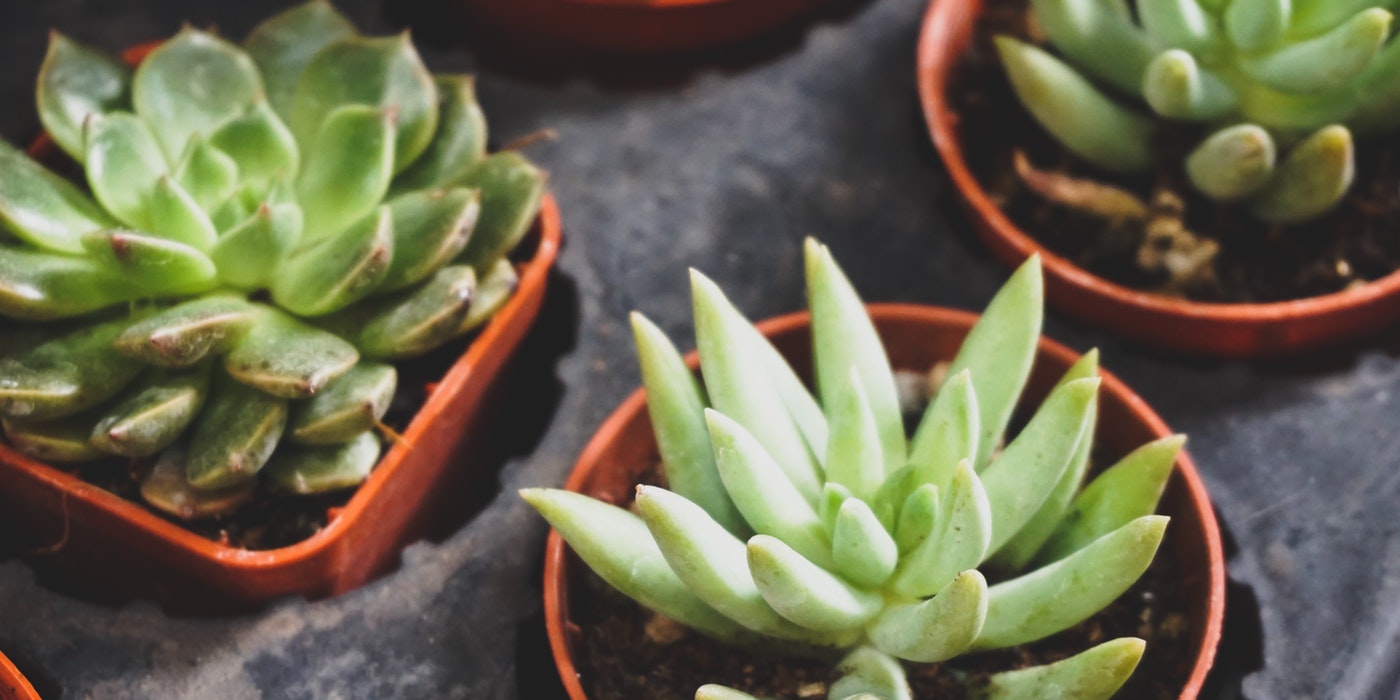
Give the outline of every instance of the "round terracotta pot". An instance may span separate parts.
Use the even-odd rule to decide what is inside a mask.
[[[834,2],[827,0],[457,0],[467,17],[486,22],[512,35],[578,48],[626,53],[684,52],[712,47],[754,37]]]
[[[933,0],[926,14],[918,51],[918,85],[928,129],[973,224],[996,258],[1013,267],[1034,253],[1040,253],[1044,264],[1048,301],[1057,310],[1149,346],[1183,354],[1244,359],[1296,354],[1373,334],[1400,320],[1400,271],[1355,289],[1294,301],[1253,304],[1217,304],[1186,301],[1127,288],[1098,277],[1049,250],[1015,224],[996,205],[968,168],[959,138],[959,115],[949,101],[949,83],[983,8],[982,0]]]
[[[38,693],[14,665],[4,654],[0,654],[0,700],[40,700]]]
[[[1190,675],[1181,679],[1181,700],[1196,699],[1213,662],[1222,630],[1225,599],[1225,567],[1218,525],[1205,488],[1190,458],[1182,452],[1161,503],[1161,512],[1172,517],[1165,543],[1157,555],[1174,557],[1189,604],[1188,616],[1195,659]],[[630,502],[638,479],[660,460],[645,403],[644,391],[637,390],[604,423],[580,456],[565,488],[620,505]],[[925,371],[938,362],[952,359],[977,318],[975,314],[935,307],[900,304],[875,304],[868,307],[896,370]],[[564,685],[572,700],[587,700],[571,651],[578,628],[569,613],[572,582],[583,568],[556,531],[550,531],[545,555],[544,606],[549,641]],[[1144,443],[1173,434],[1162,420],[1137,396],[1112,375],[1103,371],[1097,437],[1104,458],[1116,460]],[[772,319],[757,325],[801,374],[810,373],[810,316],[805,311]],[[1080,355],[1060,344],[1043,338],[1024,400],[1039,402]],[[699,363],[694,352],[686,358],[693,370]]]

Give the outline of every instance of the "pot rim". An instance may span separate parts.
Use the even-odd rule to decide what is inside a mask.
[[[40,700],[40,697],[33,686],[5,654],[0,653],[0,696],[0,700]]]
[[[1206,557],[1209,563],[1205,620],[1195,661],[1178,700],[1196,699],[1214,662],[1223,628],[1226,584],[1225,562],[1219,526],[1204,483],[1189,454],[1182,450],[1174,467],[1205,536]],[[588,700],[571,657],[567,613],[568,578],[567,545],[557,531],[551,528],[547,536],[543,582],[543,603],[548,639],[561,680],[571,700]],[[645,389],[638,388],[605,420],[584,448],[563,488],[580,493],[593,475],[613,464],[601,458],[628,424],[646,416]],[[967,332],[980,316],[975,313],[935,306],[903,303],[876,303],[865,305],[873,321],[901,321],[940,326]],[[1117,395],[1128,406],[1133,417],[1161,438],[1173,434],[1162,418],[1142,399],[1113,374],[1101,369],[1101,393]],[[801,311],[773,317],[755,325],[766,338],[810,326],[810,311]],[[1068,367],[1082,355],[1043,334],[1038,341],[1037,358],[1048,356]],[[698,353],[690,351],[684,359],[693,372],[699,366]]]
[[[946,98],[948,82],[956,62],[945,60],[947,54],[960,51],[967,37],[960,37],[956,25],[961,12],[980,12],[981,0],[932,0],[925,14],[917,55],[917,77],[919,94],[928,130],[955,186],[970,209],[987,224],[985,228],[1015,250],[1022,258],[1040,253],[1047,275],[1086,294],[1107,298],[1134,310],[1223,323],[1285,322],[1325,316],[1369,304],[1400,294],[1400,270],[1356,288],[1296,300],[1256,303],[1212,303],[1173,298],[1125,287],[1086,271],[1029,236],[998,207],[972,173],[963,155],[956,128],[959,117]]]

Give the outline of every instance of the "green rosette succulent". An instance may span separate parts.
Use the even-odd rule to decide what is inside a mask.
[[[0,144],[0,313],[10,321],[0,343],[0,418],[13,447],[54,463],[111,457],[153,459],[141,493],[156,508],[186,519],[229,513],[250,497],[260,476],[289,492],[312,493],[355,486],[368,476],[382,449],[373,431],[396,391],[395,361],[418,356],[482,325],[513,293],[517,275],[507,258],[538,213],[544,174],[515,152],[485,154],[486,126],[470,76],[430,74],[407,36],[366,37],[326,2],[314,1],[264,21],[241,46],[190,27],[155,47],[136,68],[55,33],[37,82],[38,113],[53,142],[81,166],[81,183],[59,176],[7,143]]]
[[[1004,35],[996,44],[1014,90],[1030,113],[1062,144],[1088,162],[1115,172],[1142,172],[1154,166],[1153,140],[1164,120],[1203,124],[1211,131],[1188,156],[1183,168],[1195,188],[1212,199],[1240,202],[1261,220],[1286,224],[1304,221],[1327,212],[1340,201],[1354,180],[1354,136],[1392,131],[1400,108],[1400,45],[1389,40],[1394,0],[1124,0],[1030,0],[1034,16],[1060,57]]]
[[[1072,367],[1011,441],[1000,447],[1035,358],[1042,317],[1041,268],[1034,257],[1013,275],[969,334],[910,439],[907,435],[894,375],[879,337],[860,299],[825,247],[807,242],[806,270],[814,353],[815,398],[771,344],[699,272],[692,275],[696,341],[704,378],[702,387],[662,331],[639,315],[632,316],[640,364],[667,487],[639,485],[631,511],[561,489],[527,489],[521,492],[596,573],[633,600],[704,635],[748,649],[809,654],[845,654],[842,680],[830,687],[829,698],[910,698],[902,661],[925,663],[1033,642],[1078,624],[1121,596],[1151,564],[1169,519],[1153,514],[1183,440],[1179,435],[1144,445],[1085,486],[1097,413],[1097,353],[1091,352]],[[1140,639],[1118,639],[1051,665],[1002,673],[968,690],[975,696],[1003,700],[1047,697],[1045,688],[1060,688],[1059,699],[1108,698],[1128,679],[1145,648]],[[744,698],[739,692],[707,685],[696,698]]]

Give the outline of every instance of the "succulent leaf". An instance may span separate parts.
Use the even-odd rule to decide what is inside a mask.
[[[917,597],[932,595],[961,572],[976,567],[990,550],[993,527],[993,514],[986,490],[968,462],[960,463],[948,490],[944,516],[938,519],[935,527],[926,538],[904,556],[891,583],[891,588],[902,595]]]
[[[327,1],[314,0],[299,5],[267,19],[254,28],[244,42],[244,48],[258,67],[262,77],[269,103],[284,119],[291,114],[296,88],[302,74],[317,53],[332,43],[356,36],[356,28]]]
[[[116,222],[93,199],[66,180],[52,173],[6,142],[0,139],[0,171],[6,174],[0,178],[0,225],[25,241],[44,249],[66,253],[79,253],[83,250],[80,240],[81,234],[112,227]]]
[[[47,320],[80,316],[122,302],[141,297],[141,292],[123,281],[119,275],[92,259],[0,246],[0,314],[13,318],[28,320]]]
[[[394,156],[393,113],[361,105],[347,105],[329,114],[313,141],[301,141],[302,145],[311,144],[296,184],[297,196],[304,214],[304,239],[310,242],[330,238],[375,210],[386,191],[391,176]]]
[[[487,269],[520,243],[537,217],[546,182],[546,174],[516,152],[499,152],[478,161],[449,186],[475,188],[481,191],[481,212],[470,240],[456,262],[470,265],[479,271]]]
[[[1266,221],[1286,224],[1306,221],[1325,213],[1342,199],[1355,177],[1355,155],[1350,131],[1343,126],[1333,125],[1320,130],[1295,146],[1278,166],[1270,182],[1249,200],[1248,205],[1254,215]]]
[[[510,298],[519,284],[519,277],[511,263],[505,259],[500,259],[490,267],[484,278],[479,278],[474,297],[463,320],[457,331],[458,335],[465,334],[481,327],[501,309]]]
[[[129,226],[150,231],[152,225],[148,203],[158,179],[167,172],[168,166],[155,137],[144,121],[132,113],[114,112],[104,116],[90,115],[85,125],[85,164],[88,183],[97,199],[107,211]]]
[[[943,505],[942,490],[932,484],[922,484],[915,487],[901,505],[894,530],[898,547],[901,553],[908,554],[921,546],[925,541],[935,538],[937,533],[935,529],[940,521]]]
[[[222,354],[240,342],[253,323],[254,307],[240,297],[212,296],[182,303],[151,315],[129,326],[112,341],[112,346],[126,356],[160,367],[186,367],[196,364],[207,356]]]
[[[989,612],[989,590],[982,574],[972,568],[959,574],[933,597],[918,603],[893,605],[886,608],[871,628],[869,637],[876,647],[895,656],[921,662],[937,662],[947,660],[967,651],[978,638]]]
[[[124,63],[100,51],[82,45],[57,32],[52,32],[43,64],[40,69],[37,90],[38,114],[45,130],[64,151],[81,163],[84,156],[83,124],[89,114],[100,114],[129,108],[131,71]]]
[[[1186,171],[1194,187],[1208,196],[1221,201],[1236,200],[1250,195],[1266,185],[1273,176],[1276,158],[1274,141],[1266,130],[1256,124],[1240,124],[1220,130],[1206,139],[1191,153],[1186,162]]]
[[[806,385],[768,339],[751,326],[746,326],[750,340],[749,352],[755,354],[758,364],[762,365],[773,388],[804,439],[810,455],[819,461],[824,459],[829,440],[829,428],[823,410]]]
[[[1099,645],[1067,659],[1044,666],[993,674],[979,700],[1108,700],[1125,683],[1136,667],[1145,649],[1145,641],[1135,638],[1120,638]]]
[[[173,173],[175,179],[206,212],[217,212],[221,206],[227,203],[237,189],[240,175],[238,163],[228,154],[213,145],[211,141],[196,133],[190,139],[176,163]],[[218,220],[216,215],[210,220]]]
[[[485,156],[487,129],[485,117],[476,99],[474,77],[467,75],[442,75],[434,78],[437,89],[439,121],[437,132],[425,151],[410,167],[397,175],[391,186],[391,192],[400,193],[415,190],[449,187]]]
[[[346,442],[320,446],[286,445],[279,447],[268,462],[263,472],[265,478],[271,483],[289,492],[300,494],[317,494],[354,487],[366,479],[378,461],[380,450],[379,439],[372,432],[362,432]]]
[[[113,397],[141,373],[142,364],[119,353],[112,345],[112,341],[130,322],[124,317],[81,327],[12,355],[0,357],[0,413],[10,419],[33,422],[68,416],[93,407]]]
[[[220,282],[240,289],[255,289],[267,286],[271,281],[278,266],[295,247],[301,235],[303,221],[300,208],[294,204],[262,204],[252,215],[241,223],[225,231],[218,239],[210,252],[210,257],[217,267]]]
[[[1388,36],[1393,15],[1386,10],[1374,7],[1358,14],[1350,20],[1315,38],[1291,44],[1267,54],[1242,59],[1239,65],[1252,78],[1277,90],[1293,93],[1312,93],[1346,83],[1359,75],[1377,54]]]
[[[1211,49],[1217,41],[1216,31],[1213,20],[1195,0],[1137,0],[1137,10],[1141,23],[1148,34],[1164,45],[1197,51],[1205,51]]]
[[[299,315],[308,316],[324,315],[346,307],[376,291],[388,275],[395,249],[392,210],[385,205],[338,234],[308,241],[292,252],[278,268],[270,284],[271,297],[279,306]]]
[[[169,161],[174,162],[181,154],[192,135],[211,133],[243,112],[263,95],[263,85],[257,68],[250,57],[236,46],[210,33],[187,27],[173,38],[162,43],[145,58],[136,70],[132,80],[132,101],[136,114],[151,127]]]
[[[176,181],[164,175],[158,179],[149,204],[152,232],[161,237],[184,244],[202,252],[209,252],[218,238],[218,233],[209,217],[194,198]]]
[[[327,384],[326,388],[311,398],[293,405],[286,433],[287,440],[304,445],[325,445],[345,443],[370,430],[382,419],[392,401],[397,384],[397,374],[393,366],[377,363],[361,362],[341,376]]]
[[[1031,6],[1037,20],[1054,44],[1075,64],[1083,66],[1095,76],[1128,93],[1134,93],[1140,88],[1146,67],[1158,52],[1151,38],[1116,7],[1116,3],[1099,0],[1032,0]]]
[[[241,180],[253,182],[268,182],[278,179],[292,179],[299,170],[300,152],[293,135],[266,101],[257,101],[243,114],[228,121],[210,135],[209,143],[232,160]]]
[[[122,280],[133,289],[142,289],[144,297],[197,294],[212,290],[217,284],[217,272],[212,261],[198,250],[182,243],[124,230],[90,232],[82,237],[82,243],[90,258]]]
[[[844,486],[858,498],[872,498],[884,480],[884,463],[878,423],[864,389],[859,369],[851,365],[844,390],[838,394],[836,389],[831,389],[831,398],[828,404],[831,408],[830,435],[825,466],[825,476],[828,482]]]
[[[749,540],[747,546],[748,561],[753,581],[768,604],[782,616],[803,628],[820,632],[838,632],[862,625],[880,612],[885,602],[880,595],[849,584],[823,567],[811,561],[780,539],[760,533]]]
[[[1149,65],[1144,77],[1142,93],[1147,102],[1159,115],[1173,119],[1200,121],[1209,121],[1221,118],[1236,110],[1238,106],[1234,91],[1219,77],[1198,65],[1191,53],[1177,49],[1172,49],[1161,54]]]
[[[153,370],[132,385],[118,402],[99,411],[99,418],[89,432],[89,441],[92,446],[106,453],[130,457],[145,457],[153,455],[172,445],[194,420],[207,395],[209,382],[209,365],[201,365],[193,368],[180,370]]]
[[[226,355],[224,363],[226,371],[240,382],[277,397],[288,398],[307,398],[315,395],[331,381],[349,371],[360,360],[357,350],[342,338],[307,324],[270,307],[259,307],[249,331]]]
[[[1252,2],[1231,3],[1224,8],[1223,23],[1227,34],[1234,45],[1247,52],[1257,51],[1267,48],[1281,39],[1288,28],[1292,18],[1293,4],[1292,0],[1256,0]]]
[[[253,481],[242,481],[226,487],[207,490],[193,487],[187,478],[188,452],[179,444],[164,451],[141,486],[142,498],[154,507],[184,520],[190,520],[220,516],[235,512],[252,498],[257,483]]]
[[[88,441],[87,436],[91,433],[94,417],[92,410],[82,413],[40,421],[27,421],[8,418],[0,419],[6,437],[17,451],[33,458],[55,463],[73,463],[90,461],[102,457],[103,453]]]
[[[479,192],[464,188],[413,192],[394,199],[388,203],[392,219],[393,255],[389,268],[378,289],[381,293],[398,290],[422,281],[449,262],[467,245],[480,211]]]
[[[828,698],[847,698],[865,695],[890,700],[913,700],[912,693],[902,667],[898,661],[883,653],[868,647],[862,647],[848,654],[838,665],[838,670],[844,675],[830,687]]]
[[[1289,30],[1291,34],[1304,37],[1316,35],[1333,29],[1362,12],[1370,8],[1393,9],[1397,6],[1395,0],[1292,0],[1294,5],[1291,24]]]
[[[946,490],[960,461],[978,459],[979,425],[979,408],[969,369],[963,369],[949,377],[939,389],[934,399],[926,409],[912,440],[909,462],[914,470],[913,478],[919,483],[932,484]]]
[[[836,573],[859,586],[869,589],[881,586],[895,570],[899,556],[899,550],[895,542],[866,503],[858,498],[849,498],[841,505],[835,516],[832,535],[833,562]]]
[[[696,690],[695,700],[760,700],[757,698],[747,693],[723,686],[712,684],[708,684]]]
[[[221,375],[212,384],[206,406],[195,422],[189,447],[186,476],[190,485],[202,491],[218,491],[231,488],[243,483],[251,483],[273,453],[285,427],[288,410],[288,401],[240,382]]]
[[[409,358],[419,356],[460,334],[473,305],[477,282],[474,270],[466,266],[454,265],[439,269],[429,280],[415,288],[365,302],[323,319],[321,325],[350,340],[360,351],[363,357],[380,360]]]

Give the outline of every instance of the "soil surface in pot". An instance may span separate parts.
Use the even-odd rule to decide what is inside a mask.
[[[1400,269],[1400,138],[1382,136],[1357,142],[1356,183],[1339,207],[1317,220],[1292,227],[1271,226],[1254,219],[1239,205],[1222,205],[1197,194],[1184,177],[1184,159],[1209,131],[1201,127],[1167,122],[1156,145],[1158,172],[1142,177],[1117,176],[1086,165],[1049,137],[1018,102],[1009,85],[991,40],[996,34],[1008,34],[1044,46],[1047,42],[1031,19],[1026,0],[986,0],[969,48],[950,76],[949,101],[958,116],[958,127],[968,166],[993,199],[1021,229],[1053,251],[1094,274],[1124,286],[1205,302],[1272,302],[1323,295],[1372,281]],[[1032,189],[1015,165],[1018,150],[1051,184],[1072,177],[1126,190],[1147,206],[1147,216],[1105,218],[1053,201]],[[1174,256],[1177,272],[1168,272],[1167,259]]]
[[[658,700],[692,700],[696,689],[710,682],[728,685],[762,698],[825,698],[829,684],[838,678],[832,662],[744,654],[695,633],[632,602],[575,560],[571,570],[579,572],[569,606],[571,622],[579,628],[572,647],[583,686],[590,700],[629,700],[643,697]],[[1054,662],[1116,637],[1141,637],[1148,643],[1142,662],[1117,697],[1138,700],[1171,700],[1178,697],[1194,662],[1192,631],[1178,563],[1172,555],[1171,527],[1153,565],[1133,587],[1110,606],[1080,625],[1040,642],[1010,649],[973,655],[941,664],[908,664],[913,697],[923,700],[972,700],[979,680],[997,672]],[[642,481],[661,485],[664,478],[654,467]]]

